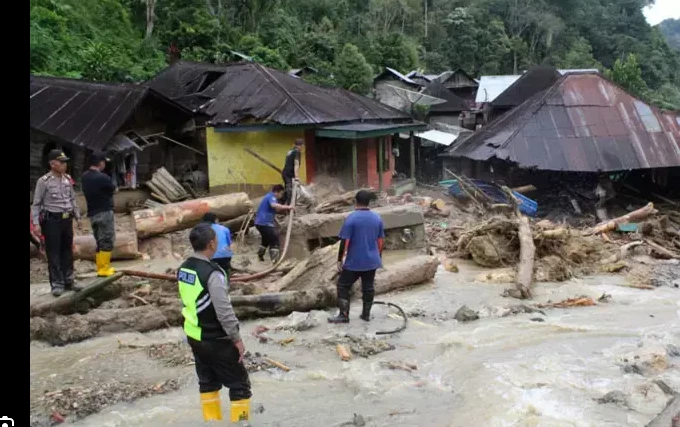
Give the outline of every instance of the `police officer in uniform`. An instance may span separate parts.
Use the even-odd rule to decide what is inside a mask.
[[[73,218],[80,228],[80,213],[76,200],[76,196],[72,178],[66,173],[68,157],[59,149],[49,151],[48,156],[50,171],[37,180],[31,212],[34,228],[34,232],[38,235],[43,234],[45,241],[45,248],[48,265],[49,277],[52,293],[56,297],[62,295],[65,290],[81,290],[74,284],[75,280],[73,264]]]
[[[180,267],[177,273],[180,296],[183,304],[182,315],[184,319],[184,329],[194,357],[204,418],[205,421],[222,420],[220,397],[220,390],[223,386],[229,389],[229,396],[231,403],[230,421],[234,423],[242,420],[249,421],[250,409],[251,386],[248,373],[242,361],[245,353],[244,345],[239,332],[239,324],[230,301],[228,290],[229,279],[227,273],[211,259],[217,250],[217,236],[209,223],[201,223],[191,230],[189,239],[194,252]]]

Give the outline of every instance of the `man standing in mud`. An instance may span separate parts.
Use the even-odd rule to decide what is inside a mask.
[[[103,172],[108,159],[104,153],[96,152],[90,156],[90,168],[84,172],[81,178],[82,189],[87,203],[87,215],[90,220],[93,233],[95,238],[97,250],[95,258],[98,277],[107,277],[112,275],[115,271],[110,263],[115,239],[115,228],[113,195],[116,189],[114,184],[110,177]]]
[[[34,193],[34,197],[31,212],[33,224],[33,231],[36,236],[44,236],[50,283],[52,294],[56,297],[61,296],[65,290],[81,290],[75,283],[75,277],[73,267],[73,221],[74,217],[80,228],[80,212],[77,204],[73,179],[66,173],[68,157],[59,149],[49,151],[48,156],[50,171],[38,179]]]
[[[355,197],[355,210],[346,219],[339,233],[340,245],[338,256],[338,268],[340,275],[337,286],[337,297],[339,312],[337,316],[327,318],[330,323],[349,323],[350,295],[351,288],[357,280],[361,278],[362,289],[363,309],[360,318],[365,321],[370,321],[370,313],[374,298],[374,282],[376,270],[382,267],[382,254],[384,234],[384,225],[380,216],[369,209],[370,201],[375,198],[375,194],[365,190],[360,190]]]
[[[301,159],[301,151],[304,143],[302,139],[296,139],[294,146],[287,154],[285,160],[284,167],[282,171],[282,177],[285,187],[285,191],[283,204],[288,205],[291,203],[293,185],[293,181],[299,181],[299,171]]]
[[[217,237],[210,224],[202,223],[191,229],[189,239],[194,252],[180,267],[177,273],[180,296],[183,304],[182,315],[184,319],[184,329],[195,360],[195,367],[198,378],[204,421],[222,421],[220,390],[223,386],[228,388],[231,405],[230,422],[249,420],[251,389],[248,373],[243,363],[245,348],[239,332],[239,322],[235,315],[228,292],[229,277],[221,267],[211,260],[217,249]]]

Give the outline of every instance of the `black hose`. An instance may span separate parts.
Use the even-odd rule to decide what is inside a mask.
[[[393,307],[397,309],[403,318],[403,322],[400,327],[393,330],[381,331],[377,331],[375,335],[384,335],[397,333],[402,331],[406,329],[407,325],[407,320],[408,322],[407,316],[403,309],[397,305],[392,303],[379,301],[374,301],[373,304],[385,305]]]

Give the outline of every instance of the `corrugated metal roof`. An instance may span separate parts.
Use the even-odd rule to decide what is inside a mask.
[[[357,121],[394,120],[409,120],[409,115],[380,103],[344,90],[318,87],[279,71],[254,63],[245,63],[207,67],[203,64],[178,62],[147,83],[153,88],[165,94],[190,109],[204,113],[211,117],[210,125],[234,125],[245,122],[274,123],[282,125],[303,125]],[[196,83],[203,80],[211,71],[218,77],[199,92],[191,92],[202,85]]]
[[[536,66],[527,71],[518,79],[492,101],[491,105],[495,107],[516,107],[528,99],[535,94],[548,88],[554,84],[560,78],[561,74],[554,67],[546,66]]]
[[[565,74],[549,89],[535,95],[521,105],[477,132],[461,144],[453,147],[446,155],[484,161],[495,157],[516,163],[521,167],[551,170],[592,172],[629,170],[680,166],[680,112],[662,111],[639,100],[598,74]]]
[[[503,92],[522,76],[520,75],[505,75],[503,76],[481,76],[476,96],[475,102],[479,104],[492,102],[495,98]]]
[[[30,81],[30,127],[46,134],[60,139],[66,142],[96,150],[102,148],[120,128],[147,94],[147,88],[128,84],[113,84],[97,83],[79,80],[47,77],[31,76]]]

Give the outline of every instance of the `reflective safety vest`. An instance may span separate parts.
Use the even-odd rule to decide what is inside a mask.
[[[182,315],[184,319],[184,330],[187,336],[198,341],[222,338],[227,336],[218,319],[207,288],[208,280],[213,272],[218,271],[222,273],[227,281],[227,275],[218,265],[212,262],[190,257],[180,267],[177,273],[180,296],[183,304]]]

